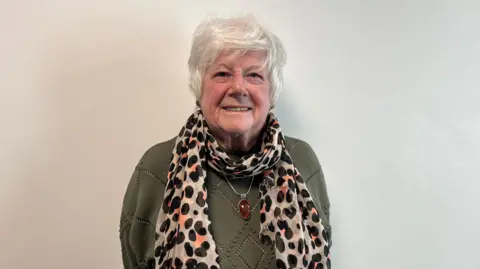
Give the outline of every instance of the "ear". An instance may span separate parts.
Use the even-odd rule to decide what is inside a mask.
[[[196,106],[199,107],[200,107],[200,101],[198,99],[196,102]]]

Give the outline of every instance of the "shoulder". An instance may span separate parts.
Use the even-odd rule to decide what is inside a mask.
[[[291,156],[295,165],[302,175],[303,177],[307,179],[314,174],[321,170],[321,166],[319,161],[317,155],[311,145],[307,142],[298,138],[294,138],[289,136],[285,136],[285,140],[287,149]]]
[[[175,145],[176,137],[170,139],[156,144],[147,149],[142,156],[139,161],[137,167],[140,170],[145,170],[150,172],[158,176],[160,176],[164,174],[168,168],[168,165],[171,159],[172,152]]]
[[[141,219],[146,220],[149,224],[153,225],[155,218],[163,197],[164,188],[166,184],[169,163],[174,144],[175,144],[175,138],[156,144],[147,149],[143,154],[134,170],[127,187],[124,197],[122,211],[124,216],[131,221],[134,215]]]

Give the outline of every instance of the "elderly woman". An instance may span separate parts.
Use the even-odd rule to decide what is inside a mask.
[[[286,57],[282,44],[276,36],[261,26],[250,16],[225,19],[216,18],[204,20],[195,31],[189,62],[190,87],[197,100],[197,108],[187,120],[177,137],[151,147],[142,157],[133,174],[124,198],[120,228],[120,234],[124,267],[129,269],[142,268],[330,268],[331,229],[329,222],[329,202],[322,170],[313,149],[304,141],[285,136],[272,110],[283,84],[282,72]]]

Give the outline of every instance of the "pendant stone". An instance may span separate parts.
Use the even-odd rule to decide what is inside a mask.
[[[250,204],[247,199],[246,196],[247,195],[241,195],[241,199],[239,203],[238,202],[238,207],[241,215],[244,220],[249,220],[251,215],[250,209],[251,210]]]

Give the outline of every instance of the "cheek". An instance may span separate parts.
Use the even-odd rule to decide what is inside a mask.
[[[262,112],[266,111],[268,112],[270,108],[271,104],[270,99],[270,94],[268,89],[264,89],[256,91],[255,92],[252,96],[254,98],[252,98],[256,105],[258,109]]]
[[[217,89],[214,85],[211,85],[205,84],[205,88],[202,91],[202,93],[200,101],[200,107],[208,121],[212,121],[216,118],[218,117],[218,113],[219,111],[218,109],[223,97],[222,92]]]
[[[209,106],[218,106],[220,103],[223,95],[222,92],[222,88],[218,85],[214,83],[205,83],[203,89],[202,88],[201,102],[203,102],[206,104],[208,103]]]

